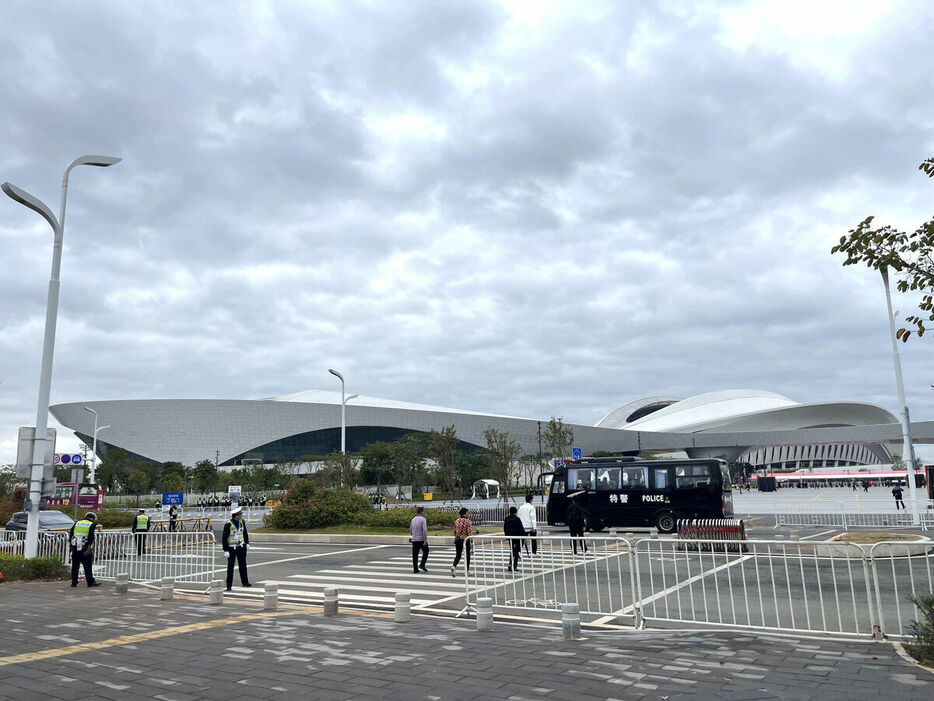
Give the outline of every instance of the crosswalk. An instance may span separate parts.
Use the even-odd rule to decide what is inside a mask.
[[[320,605],[323,601],[325,588],[339,588],[339,598],[342,605],[390,610],[394,607],[396,592],[410,592],[412,608],[426,607],[463,598],[465,591],[463,558],[455,578],[451,576],[450,565],[454,557],[454,547],[431,547],[427,573],[413,574],[411,556],[381,557],[362,564],[349,564],[339,568],[315,570],[308,574],[295,574],[282,579],[271,578],[255,580],[252,589],[235,588],[226,594],[232,598],[259,599],[263,598],[263,584],[277,583],[280,601],[294,603]]]
[[[384,552],[374,555],[368,562],[314,570],[281,578],[254,579],[254,587],[247,589],[236,587],[226,595],[232,598],[261,600],[264,595],[263,587],[267,582],[278,584],[279,601],[320,606],[323,602],[325,589],[336,587],[339,591],[339,599],[342,606],[381,610],[393,610],[397,592],[410,592],[413,610],[459,610],[463,607],[466,590],[514,587],[523,580],[538,578],[600,559],[594,553],[574,555],[569,548],[542,548],[536,557],[522,556],[518,573],[507,572],[509,556],[507,547],[488,546],[477,548],[472,558],[472,573],[466,586],[464,576],[465,560],[461,560],[455,577],[450,576],[455,550],[449,546],[432,546],[428,563],[428,573],[413,574],[411,557],[409,553],[388,557]]]

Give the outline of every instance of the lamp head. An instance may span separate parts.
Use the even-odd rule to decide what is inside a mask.
[[[57,236],[59,233],[59,227],[58,220],[45,204],[40,200],[26,191],[8,182],[4,182],[0,187],[10,198],[40,214],[52,227]]]
[[[87,155],[76,159],[73,165],[87,165],[101,167],[108,167],[120,162],[122,159],[118,157],[114,157],[97,155]]]
[[[329,369],[328,372],[333,375],[337,377],[342,381],[344,380],[343,376],[337,371],[333,369]]]

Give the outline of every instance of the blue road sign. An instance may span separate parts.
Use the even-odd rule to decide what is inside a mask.
[[[582,449],[578,448],[572,448],[572,457],[574,460],[578,460],[582,459]]]
[[[69,464],[71,461],[71,457],[73,457],[69,454],[62,454],[61,457],[61,462],[64,464]]]
[[[82,456],[79,454],[73,454],[71,460],[72,464],[77,465],[81,464],[82,460]]]
[[[184,493],[162,493],[162,505],[167,506],[174,504],[179,505],[183,505],[183,501]]]
[[[554,461],[554,467],[556,468],[560,467],[564,464],[564,460],[561,458],[555,458]]]

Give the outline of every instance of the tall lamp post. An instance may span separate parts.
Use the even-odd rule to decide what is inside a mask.
[[[91,483],[95,483],[95,479],[97,462],[97,436],[98,432],[110,427],[110,425],[98,426],[98,413],[93,409],[89,407],[83,407],[94,415],[94,426],[92,442],[92,458],[93,460],[89,480]]]
[[[329,369],[328,372],[338,378],[341,383],[341,393],[342,397],[341,406],[341,454],[345,453],[346,422],[345,415],[346,403],[351,400],[359,396],[358,394],[351,395],[345,398],[345,382],[341,373],[333,369]]]
[[[892,307],[887,267],[883,266],[879,268],[884,284],[890,327],[890,333],[893,350],[893,358],[895,370],[903,436],[903,458],[906,468],[909,491],[909,496],[912,506],[912,520],[914,525],[919,525],[920,517],[916,495],[915,474],[914,470],[915,458],[910,432],[910,417],[905,394],[893,312]]]
[[[28,559],[37,556],[38,545],[39,508],[43,475],[43,467],[47,437],[47,429],[52,367],[59,296],[61,262],[69,171],[80,165],[107,167],[120,162],[121,158],[90,155],[77,158],[65,168],[62,183],[60,213],[57,219],[50,209],[38,198],[8,182],[4,182],[0,187],[10,198],[35,211],[49,223],[54,233],[52,266],[48,289],[47,305],[34,444],[29,493],[31,505],[28,515],[24,554]]]

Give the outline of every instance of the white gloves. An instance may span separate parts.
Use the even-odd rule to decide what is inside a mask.
[[[248,551],[249,550],[251,546],[248,544],[246,544],[245,547]]]
[[[224,556],[229,559],[230,555],[230,552],[228,551],[224,551]]]

